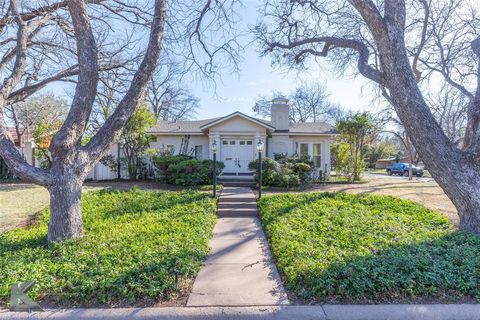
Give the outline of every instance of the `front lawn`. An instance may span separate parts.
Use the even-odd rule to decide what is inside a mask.
[[[83,195],[83,211],[85,227],[84,239],[48,245],[46,239],[49,210],[42,211],[37,224],[29,228],[16,229],[0,235],[0,304],[5,306],[10,294],[10,284],[19,281],[35,280],[37,284],[30,292],[32,297],[48,306],[92,306],[105,305],[112,306],[153,305],[158,302],[175,299],[186,292],[209,251],[208,243],[216,220],[216,202],[207,194],[193,191],[183,192],[156,192],[134,189],[130,191],[106,191],[90,192]],[[178,285],[175,280],[178,274]]]
[[[289,289],[297,298],[311,302],[349,302],[368,303],[391,302],[446,302],[475,301],[480,299],[480,238],[455,230],[445,217],[416,203],[388,196],[368,195],[357,195],[342,193],[310,193],[306,194],[287,194],[263,197],[259,202],[261,217],[280,271]]]

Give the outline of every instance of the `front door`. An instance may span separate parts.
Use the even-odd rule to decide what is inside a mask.
[[[248,169],[248,165],[254,158],[253,139],[223,139],[221,147],[221,160],[225,165],[223,172],[224,175],[235,175],[250,174],[250,171]]]

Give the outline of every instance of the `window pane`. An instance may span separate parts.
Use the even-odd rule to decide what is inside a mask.
[[[302,143],[300,145],[300,154],[303,155],[308,155],[308,144]]]
[[[199,160],[203,160],[203,147],[202,145],[198,145],[196,146],[195,147],[195,159]]]
[[[313,147],[313,158],[314,166],[316,167],[320,167],[321,165],[321,144],[314,144]]]

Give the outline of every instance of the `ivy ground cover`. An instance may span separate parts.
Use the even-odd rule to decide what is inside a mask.
[[[341,193],[307,193],[303,194],[287,194],[264,197],[259,202],[261,218],[279,269],[290,292],[301,301],[312,302],[342,302],[365,303],[402,302],[474,302],[480,300],[480,238],[454,229],[444,216],[414,202],[388,196],[360,195]]]
[[[85,235],[84,239],[51,244],[47,244],[46,237],[49,214],[48,209],[42,212],[36,224],[28,228],[15,229],[0,235],[0,305],[5,306],[9,298],[10,284],[21,281],[35,280],[36,284],[29,294],[34,299],[49,306],[116,306],[149,305],[177,298],[188,289],[209,251],[208,243],[216,220],[216,202],[208,195],[194,191],[182,192],[160,192],[134,190],[128,191],[103,191],[84,194],[82,203],[84,219]]]

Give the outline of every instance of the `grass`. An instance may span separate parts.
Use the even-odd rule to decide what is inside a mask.
[[[49,202],[49,195],[47,190],[38,186],[27,184],[12,183],[8,184],[0,184],[0,201],[1,205],[0,216],[0,233],[8,227],[19,224],[26,220],[28,216],[45,208]]]
[[[455,230],[445,217],[416,203],[388,196],[368,195],[356,195],[344,193],[310,193],[306,194],[288,194],[263,197],[259,202],[261,217],[278,266],[290,291],[301,300],[305,299],[310,302],[343,302],[366,303],[395,302],[471,302],[480,299],[480,238]]]
[[[0,215],[0,233],[17,226],[27,224],[31,217],[48,206],[50,200],[48,191],[44,188],[33,184],[25,183],[18,180],[12,182],[4,181],[0,184],[0,202],[1,206]],[[188,190],[209,191],[213,190],[213,185],[205,185],[186,188],[172,185],[164,185],[151,181],[98,181],[85,184],[82,191],[86,192],[95,191],[104,189],[127,190],[136,185],[143,189],[167,191],[179,191]],[[217,190],[223,190],[223,185],[217,185]]]
[[[135,188],[130,191],[104,191],[90,192],[83,195],[83,208],[85,235],[83,239],[51,244],[47,244],[46,235],[49,216],[48,209],[42,212],[37,223],[31,227],[12,230],[0,235],[0,304],[5,304],[9,296],[10,284],[20,281],[34,280],[38,283],[30,292],[32,298],[42,301],[49,306],[119,306],[148,305],[176,298],[189,287],[209,251],[208,243],[216,220],[214,200],[206,194],[192,191],[184,192],[163,192],[141,191]],[[179,277],[178,285],[175,280],[175,272]]]

